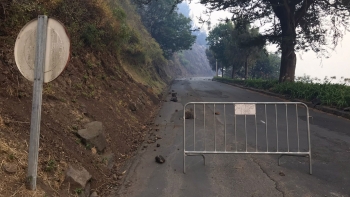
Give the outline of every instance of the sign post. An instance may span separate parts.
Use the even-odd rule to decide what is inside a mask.
[[[29,80],[34,82],[30,131],[29,151],[28,158],[27,188],[31,190],[36,190],[39,147],[41,115],[43,83],[47,83],[57,78],[66,66],[69,59],[70,51],[70,41],[63,25],[59,22],[44,15],[39,15],[37,19],[29,22],[23,27],[16,40],[14,52],[16,64],[22,75]]]
[[[47,16],[41,15],[38,18],[37,32],[36,47],[35,64],[34,79],[33,98],[32,105],[31,124],[30,129],[30,139],[29,148],[28,163],[27,186],[29,190],[35,190],[36,188],[38,158],[39,144],[40,132],[41,112],[42,100],[43,82],[45,58],[46,47],[47,33],[47,24],[48,20]]]

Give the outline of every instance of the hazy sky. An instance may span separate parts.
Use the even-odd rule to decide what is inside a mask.
[[[297,54],[297,61],[296,76],[310,75],[312,77],[317,77],[322,79],[326,76],[330,77],[332,76],[336,76],[338,81],[342,76],[346,78],[350,78],[350,32],[347,32],[342,41],[338,45],[335,50],[330,54],[330,58],[324,58],[322,59],[318,58],[314,52],[306,52]],[[193,0],[189,5],[191,11],[190,16],[192,16],[195,23],[199,24],[198,23],[197,17],[201,16],[205,17],[202,11],[205,11],[205,7],[197,2],[200,2],[197,0]],[[219,20],[227,17],[230,18],[231,14],[227,12],[223,11],[217,11],[211,14],[211,18],[212,28],[216,24],[220,22]],[[273,46],[268,46],[267,49],[272,51],[276,48]],[[203,27],[203,30],[208,31],[206,27]]]

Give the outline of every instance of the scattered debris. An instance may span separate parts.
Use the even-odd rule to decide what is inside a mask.
[[[157,155],[155,158],[155,159],[157,163],[161,163],[161,164],[165,162],[165,160],[161,155]]]
[[[153,150],[156,151],[156,149]]]
[[[16,173],[17,171],[17,165],[15,164],[10,163],[5,163],[3,166],[3,170],[4,168],[5,172],[12,174]]]
[[[161,115],[158,116],[161,117]]]
[[[170,101],[177,102],[178,101],[177,97],[172,97],[170,100]]]
[[[83,144],[92,146],[91,145],[96,147],[98,151],[102,152],[106,147],[107,146],[107,142],[104,135],[104,128],[102,124],[102,122],[96,121],[89,123],[84,127],[87,129],[83,129],[78,131],[78,135],[83,139]]]
[[[176,112],[178,112],[177,108],[175,111]]]
[[[142,147],[146,148],[149,146],[145,145]]]
[[[136,105],[134,103],[130,103],[129,105],[129,109],[132,111],[137,111]]]
[[[106,164],[107,168],[111,170],[113,166],[113,165],[115,162],[115,155],[112,153],[107,153],[103,155],[102,158],[103,162]]]
[[[112,176],[114,180],[118,180],[118,178],[116,174],[112,174],[114,175]]]
[[[280,176],[285,176],[285,175],[281,170],[279,173]]]
[[[160,144],[155,145],[158,147],[160,147]]]
[[[95,147],[91,148],[91,150],[92,154],[96,154],[97,152],[96,148]]]
[[[215,115],[220,115],[220,112],[215,112]]]
[[[71,165],[69,165],[68,170],[67,170],[64,182],[69,183],[71,189],[72,188],[85,188],[92,177],[88,171],[83,167],[74,167]]]
[[[193,113],[193,109],[191,107],[190,110],[186,110],[185,115],[185,119],[193,119],[194,117]]]
[[[98,196],[97,192],[93,192],[90,196],[91,197],[98,197]]]

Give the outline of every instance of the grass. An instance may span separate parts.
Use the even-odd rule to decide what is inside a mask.
[[[316,98],[320,99],[322,105],[342,109],[350,106],[350,86],[347,86],[347,81],[341,84],[332,84],[330,80],[326,78],[323,82],[318,81],[314,82],[309,80],[305,80],[305,78],[298,78],[296,82],[290,82],[280,83],[276,80],[271,80],[253,79],[243,80],[224,78],[218,77],[214,77],[215,80],[228,83],[241,85],[254,88],[267,90],[276,93],[285,95],[291,98],[300,99],[307,101],[311,101]]]

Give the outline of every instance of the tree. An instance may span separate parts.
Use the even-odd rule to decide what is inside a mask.
[[[148,2],[138,1],[138,12],[140,13],[142,21],[145,26],[152,36],[158,42],[162,49],[164,53],[165,57],[169,58],[175,52],[190,49],[190,48],[196,40],[196,36],[192,35],[191,24],[191,19],[184,16],[184,15],[177,12],[178,7],[174,6],[174,0],[160,0],[156,1],[152,1]]]
[[[251,75],[253,78],[272,79],[278,79],[279,77],[280,58],[279,55],[273,54],[268,54],[267,51],[262,51],[259,58],[257,60],[254,67],[251,70]]]
[[[331,35],[333,47],[336,45],[343,34],[340,28],[348,26],[349,6],[349,1],[333,0],[230,0],[226,1],[218,0],[200,0],[201,4],[205,4],[211,11],[220,10],[227,10],[233,14],[231,20],[243,19],[250,22],[259,22],[263,25],[269,25],[269,27],[260,38],[278,45],[282,53],[281,60],[279,82],[290,81],[294,81],[296,65],[296,51],[301,50],[307,51],[312,50],[316,52],[320,55],[324,55],[327,53],[326,46],[328,43],[326,39],[326,35]]]
[[[253,65],[264,46],[265,43],[258,43],[254,42],[255,37],[259,36],[258,28],[250,28],[250,25],[247,23],[242,24],[240,20],[233,25],[231,22],[221,23],[214,28],[209,34],[207,38],[208,44],[210,48],[214,53],[216,58],[222,63],[226,70],[231,70],[231,78],[234,78],[236,71],[239,70],[243,65],[245,70],[245,78],[248,78],[248,67]]]

